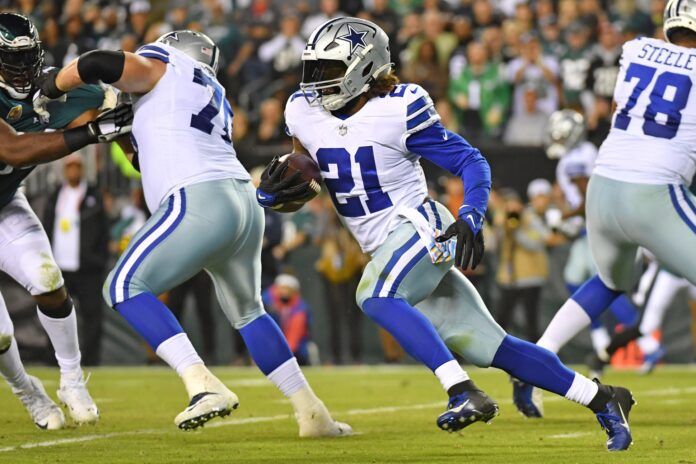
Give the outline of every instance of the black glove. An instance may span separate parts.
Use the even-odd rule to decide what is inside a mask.
[[[113,108],[100,113],[97,118],[86,125],[89,132],[95,139],[96,141],[101,143],[110,142],[123,135],[130,134],[133,121],[133,114],[132,105],[128,103],[122,103]]]
[[[475,232],[469,224],[465,220],[460,218],[448,227],[444,234],[436,238],[436,242],[444,242],[456,237],[457,241],[455,257],[455,266],[463,270],[467,270],[471,261],[471,269],[475,269],[482,260],[484,252],[484,241],[482,231]]]
[[[289,202],[302,202],[311,199],[316,193],[310,186],[310,182],[306,181],[296,185],[292,185],[298,180],[301,175],[299,171],[284,179],[282,177],[288,167],[289,160],[287,159],[281,162],[277,155],[265,169],[261,176],[261,181],[257,189],[257,202],[264,207],[271,208],[279,206]]]

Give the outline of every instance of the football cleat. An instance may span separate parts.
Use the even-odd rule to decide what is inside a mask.
[[[204,426],[207,422],[216,417],[225,417],[231,414],[232,411],[238,407],[239,403],[237,395],[225,388],[226,391],[212,392],[202,392],[197,394],[192,397],[188,406],[184,411],[177,415],[174,421],[178,428],[182,430],[192,430]]]
[[[632,442],[632,437],[628,420],[630,411],[635,402],[631,393],[628,389],[621,387],[614,387],[608,386],[614,396],[607,403],[605,409],[596,415],[598,421],[601,427],[606,433],[608,437],[606,444],[608,451],[620,451],[628,449]]]
[[[543,406],[542,393],[540,389],[532,385],[515,378],[511,377],[511,381],[513,385],[513,402],[519,412],[524,416],[528,418],[539,418],[543,417]]]
[[[497,404],[483,392],[478,390],[474,390],[465,392],[461,394],[450,397],[446,411],[439,416],[437,420],[438,427],[445,431],[452,432],[460,430],[476,422],[482,421],[489,423],[493,418],[499,414],[499,409]]]
[[[662,347],[654,352],[645,356],[643,363],[638,371],[642,374],[645,375],[652,373],[658,364],[666,354],[666,350]]]
[[[65,405],[71,418],[78,424],[93,424],[97,422],[99,418],[99,411],[86,386],[87,381],[83,377],[81,370],[65,374],[61,374],[60,387],[57,391],[57,395],[61,403]]]
[[[352,436],[353,431],[351,426],[334,420],[323,403],[320,401],[301,413],[296,413],[296,417],[299,427],[299,437],[304,438],[333,437]]]
[[[63,428],[65,422],[65,418],[62,411],[47,394],[40,380],[33,376],[28,376],[30,383],[29,389],[23,390],[18,390],[13,388],[13,392],[21,401],[29,413],[35,425],[41,429],[48,430],[57,430]]]

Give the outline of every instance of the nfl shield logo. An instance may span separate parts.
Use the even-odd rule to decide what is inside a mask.
[[[346,135],[348,130],[347,126],[342,124],[343,125],[340,125],[338,129],[339,135],[344,136]]]
[[[21,104],[13,107],[11,109],[8,113],[6,119],[9,121],[16,121],[20,119],[22,115],[22,108]]]

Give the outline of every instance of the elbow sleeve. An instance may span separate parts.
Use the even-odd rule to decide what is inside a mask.
[[[116,82],[121,78],[123,72],[125,61],[125,55],[123,51],[114,51],[94,50],[81,55],[78,60],[77,67],[78,73],[82,81],[89,84],[95,84],[100,81],[104,83],[109,84]]]

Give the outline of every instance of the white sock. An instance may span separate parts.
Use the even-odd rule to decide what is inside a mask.
[[[19,354],[16,340],[12,336],[11,344],[8,350],[0,355],[0,373],[6,380],[14,390],[24,390],[28,388],[30,384],[29,378],[22,364]]]
[[[590,333],[593,346],[596,353],[600,355],[600,357],[604,354],[611,341],[609,334],[604,326],[594,329],[592,329]]]
[[[579,304],[572,299],[568,299],[555,315],[542,336],[536,344],[555,353],[556,353],[570,340],[591,323],[591,319]]]
[[[448,391],[452,386],[470,379],[467,373],[464,371],[456,360],[452,360],[443,364],[435,369],[434,373],[438,378],[442,385],[445,391]]]
[[[81,373],[80,363],[81,357],[78,340],[77,325],[74,306],[70,314],[64,318],[52,318],[46,315],[37,308],[37,312],[39,320],[49,338],[54,349],[56,359],[60,368],[61,375],[68,374]]]
[[[156,354],[162,359],[182,377],[185,369],[195,364],[203,364],[202,360],[199,356],[186,334],[182,332],[169,338],[160,344],[156,350]]]
[[[289,398],[296,392],[305,387],[309,386],[303,374],[295,357],[292,357],[274,370],[266,377],[287,397]]]
[[[587,407],[597,394],[598,390],[598,385],[586,377],[578,373],[575,373],[575,377],[571,386],[565,395],[566,398]]]
[[[639,337],[637,343],[644,355],[649,355],[655,353],[660,347],[660,343],[650,334]]]
[[[307,413],[315,414],[318,407],[326,413],[326,417],[330,418],[329,414],[322,402],[316,395],[307,381],[299,367],[297,360],[293,357],[272,371],[267,377],[290,401],[296,413],[300,414]]]

